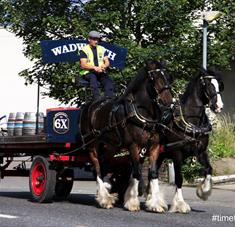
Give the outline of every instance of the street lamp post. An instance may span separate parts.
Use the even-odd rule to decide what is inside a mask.
[[[37,82],[37,105],[36,120],[36,133],[38,136],[39,132],[39,113],[40,99],[40,80],[38,75]]]
[[[206,11],[208,12],[204,12],[202,13],[203,25],[203,68],[206,69],[207,69],[207,45],[208,47],[207,38],[207,30],[209,23],[218,18],[222,15],[222,13],[218,11]]]
[[[207,45],[208,47],[207,38],[207,34],[208,22],[205,20],[203,20],[203,68],[206,69],[207,69]]]

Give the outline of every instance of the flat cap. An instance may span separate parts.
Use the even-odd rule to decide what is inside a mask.
[[[88,35],[88,37],[95,38],[96,38],[100,39],[101,37],[100,33],[96,31],[90,31]]]

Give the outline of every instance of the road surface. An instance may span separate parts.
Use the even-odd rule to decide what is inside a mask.
[[[146,212],[144,209],[144,198],[141,198],[142,210],[138,212],[131,213],[118,206],[113,209],[109,210],[102,209],[97,207],[95,201],[96,184],[92,181],[76,181],[68,201],[43,204],[34,203],[30,201],[30,196],[27,177],[23,178],[9,177],[4,179],[0,183],[0,227],[8,226],[29,227],[45,226],[56,227],[86,227],[90,226],[107,227],[105,226],[118,227],[137,227],[142,226],[146,227],[159,226],[163,227],[168,226],[190,227],[197,226],[235,226],[235,194],[234,187],[228,190],[222,190],[225,188],[214,189],[212,195],[209,200],[205,202],[200,200],[195,193],[195,188],[185,187],[183,191],[185,200],[190,204],[192,211],[188,214],[179,214],[169,213],[161,214]],[[172,200],[174,191],[174,186],[162,185],[162,190],[169,205],[169,207]]]

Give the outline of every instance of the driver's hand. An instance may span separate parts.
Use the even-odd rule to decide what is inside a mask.
[[[95,72],[101,73],[103,71],[101,67],[99,67],[95,66],[94,69]]]
[[[99,66],[101,67],[102,71],[105,71],[106,70],[106,66],[104,65]]]

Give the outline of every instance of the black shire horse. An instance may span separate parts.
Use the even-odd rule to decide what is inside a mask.
[[[165,159],[172,159],[174,164],[175,176],[176,191],[170,211],[173,212],[187,213],[191,210],[189,205],[184,200],[182,193],[182,188],[183,178],[181,172],[182,163],[187,157],[196,156],[198,160],[204,167],[204,181],[197,187],[197,195],[205,201],[211,193],[212,185],[211,174],[212,176],[212,168],[209,160],[207,148],[209,136],[208,132],[212,129],[205,111],[206,105],[209,105],[210,109],[216,113],[222,112],[223,104],[220,93],[223,89],[223,84],[219,76],[219,74],[214,71],[208,70],[206,71],[202,71],[191,80],[184,93],[180,98],[178,107],[176,107],[174,121],[172,125],[171,131],[169,131],[163,137],[164,144],[168,144],[173,142],[177,142],[184,144],[184,145],[177,147],[173,150],[167,150],[159,155],[157,162],[157,170],[161,165],[162,161]],[[194,139],[195,141],[187,143],[188,138]]]
[[[146,61],[146,66],[140,69],[133,81],[129,85],[126,91],[122,96],[115,100],[104,99],[96,101],[84,107],[80,120],[80,125],[82,138],[88,149],[90,156],[95,168],[97,176],[97,183],[98,187],[96,200],[102,208],[112,208],[115,202],[116,198],[110,191],[111,183],[103,178],[107,171],[105,169],[108,165],[102,165],[103,161],[100,159],[105,156],[111,159],[122,151],[129,152],[129,156],[132,166],[132,178],[130,179],[128,187],[124,196],[124,207],[130,211],[138,211],[140,207],[138,196],[138,186],[141,175],[141,166],[140,157],[144,155],[140,149],[147,146],[150,163],[150,183],[152,186],[150,194],[155,193],[156,190],[155,185],[152,181],[156,175],[156,162],[159,152],[159,137],[155,127],[156,123],[162,120],[163,116],[165,120],[166,111],[161,110],[172,103],[172,97],[170,89],[168,74],[164,70],[161,64],[152,60]],[[153,211],[158,210],[159,205],[157,200],[152,198],[149,194],[148,209]],[[108,168],[113,168],[109,164]]]

